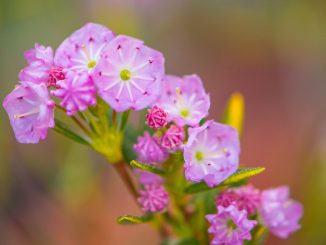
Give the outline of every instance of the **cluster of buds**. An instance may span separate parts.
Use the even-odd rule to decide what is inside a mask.
[[[261,192],[251,186],[225,189],[239,178],[238,185],[250,172],[254,173],[257,169],[239,170],[240,142],[238,131],[235,127],[208,119],[210,98],[199,75],[189,75],[181,77],[165,74],[164,58],[162,53],[144,45],[143,41],[124,35],[116,35],[109,29],[99,24],[89,23],[73,33],[61,43],[54,53],[52,48],[36,44],[34,49],[28,51],[24,54],[28,64],[19,74],[19,83],[12,92],[8,94],[3,103],[18,142],[35,144],[47,137],[48,129],[55,127],[56,131],[78,142],[87,144],[107,158],[121,174],[147,218],[138,218],[137,222],[159,219],[159,229],[165,232],[168,224],[180,239],[191,238],[202,244],[208,243],[209,232],[215,235],[210,244],[242,244],[246,240],[251,240],[254,226],[263,226],[279,237],[284,238],[301,227],[298,223],[303,213],[302,206],[289,198],[289,192],[286,186]],[[217,214],[209,214],[199,197],[189,198],[189,190],[218,190],[220,186],[224,188],[220,194],[215,193]],[[130,111],[148,110],[142,126],[137,131],[128,120]],[[79,131],[73,130],[59,120],[55,112],[56,108],[61,110],[75,122]],[[137,140],[130,142],[124,139],[129,131],[139,132]],[[129,159],[128,154],[132,151],[138,159]],[[130,176],[133,173],[138,178],[138,186]],[[127,151],[122,149],[126,143],[130,144]],[[207,228],[207,232],[203,234],[203,228]],[[127,164],[131,160],[134,164]]]

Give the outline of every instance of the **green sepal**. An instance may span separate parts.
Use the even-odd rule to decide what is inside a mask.
[[[258,174],[264,171],[266,169],[262,167],[256,167],[254,168],[245,168],[239,169],[233,174],[228,178],[218,185],[213,187],[209,187],[205,182],[196,183],[189,186],[185,189],[186,194],[187,193],[195,193],[209,190],[213,188],[219,188],[225,186],[230,186],[235,185],[240,182],[248,178]]]
[[[150,172],[157,175],[164,176],[166,174],[165,171],[162,170],[154,167],[155,166],[147,165],[143,164],[134,160],[133,159],[130,163],[131,166],[134,167],[141,169],[145,171]]]
[[[147,215],[139,217],[140,216],[129,215],[125,215],[123,216],[119,216],[117,219],[117,221],[119,224],[126,225],[140,224],[149,222],[152,218],[154,216],[150,215]]]

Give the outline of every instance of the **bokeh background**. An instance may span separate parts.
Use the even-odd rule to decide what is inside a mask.
[[[307,244],[319,245],[326,244],[326,21],[326,1],[310,0],[121,0],[0,0],[0,100],[14,88],[19,70],[24,66],[23,51],[30,48],[37,42],[56,48],[71,32],[90,21],[106,25],[118,34],[123,33],[144,39],[148,45],[163,52],[166,58],[166,69],[168,73],[180,75],[196,73],[201,76],[211,96],[211,118],[219,119],[228,98],[232,92],[239,91],[244,94],[246,102],[246,114],[241,159],[249,166],[265,166],[268,170],[251,180],[261,189],[286,184],[292,188],[292,196],[304,203],[305,213],[301,230],[286,241],[271,236],[266,244]],[[158,238],[150,226],[144,225],[128,227],[116,225],[115,219],[118,215],[140,213],[121,181],[104,159],[85,147],[71,142],[52,131],[47,140],[37,145],[19,145],[15,140],[4,111],[1,106],[0,116],[0,245],[37,244],[83,245],[102,244],[158,244]]]

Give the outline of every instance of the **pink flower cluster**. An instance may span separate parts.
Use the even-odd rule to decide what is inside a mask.
[[[214,215],[207,215],[207,219],[211,224],[209,232],[216,235],[211,244],[243,244],[243,240],[251,240],[250,231],[258,222],[249,220],[247,219],[254,216],[257,212],[263,225],[267,227],[271,233],[281,238],[286,238],[301,227],[298,223],[302,216],[303,212],[303,208],[301,204],[289,198],[289,188],[284,186],[273,189],[266,190],[262,192],[250,185],[229,189],[226,191],[221,193],[217,196],[216,203],[218,214]],[[223,236],[222,234],[228,234],[227,236]],[[231,221],[232,226],[229,225]],[[238,222],[245,220],[244,222]]]
[[[98,24],[88,23],[65,39],[54,53],[52,48],[36,44],[34,49],[26,51],[24,56],[28,64],[19,74],[19,85],[4,99],[3,106],[7,112],[17,140],[21,143],[37,143],[46,137],[48,128],[54,127],[54,103],[48,98],[51,95],[60,99],[60,106],[64,108],[69,116],[95,105],[97,94],[101,97],[114,109],[118,111],[132,110],[140,110],[150,106],[158,100],[163,86],[162,81],[164,74],[164,58],[161,53],[144,45],[142,41],[131,37],[120,35],[116,36],[110,29]]]

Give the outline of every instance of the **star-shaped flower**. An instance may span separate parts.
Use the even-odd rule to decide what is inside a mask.
[[[27,82],[21,82],[11,93],[7,95],[3,102],[3,105],[9,117],[11,125],[14,131],[17,141],[21,143],[32,143],[34,144],[46,138],[48,129],[54,127],[54,102],[50,98],[45,83],[38,84]]]
[[[173,121],[180,126],[188,125],[193,126],[197,126],[201,120],[207,116],[209,110],[210,104],[210,100],[209,95],[205,91],[201,79],[196,75],[190,75],[182,77],[182,78],[174,76],[168,75],[163,80],[164,92],[157,105],[163,109],[168,113],[168,122]]]
[[[142,41],[131,37],[121,35],[117,37],[106,46],[102,53],[102,57],[94,72],[93,77],[94,82],[98,88],[99,95],[113,107],[116,111],[124,111],[129,109],[140,110],[152,105],[158,98],[161,94],[161,80],[164,74],[164,58],[161,53],[144,45]]]
[[[104,26],[98,24],[92,23],[88,23],[81,28],[77,30],[73,33],[67,38],[63,41],[56,51],[54,62],[56,65],[75,72],[82,73],[91,74],[92,70],[95,68],[99,61],[101,53],[104,48],[114,37],[113,32]]]
[[[239,162],[240,146],[238,134],[236,130],[232,127],[212,121],[207,121],[207,122],[199,128],[189,128],[189,136],[188,141],[184,147],[185,170],[186,178],[191,181],[198,182],[203,180],[211,187],[219,184],[227,178],[237,170]]]

